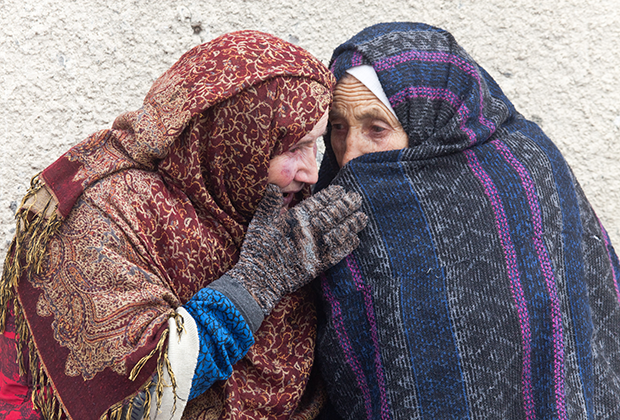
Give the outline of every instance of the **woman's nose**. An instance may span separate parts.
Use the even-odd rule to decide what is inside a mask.
[[[360,133],[356,130],[349,130],[346,137],[345,146],[345,150],[343,154],[342,161],[340,164],[341,168],[343,166],[351,160],[364,154],[360,150],[360,140],[361,142]]]
[[[301,161],[297,169],[296,177],[295,179],[299,182],[310,184],[315,184],[318,180],[318,168],[316,158],[315,156],[310,156],[302,161]]]

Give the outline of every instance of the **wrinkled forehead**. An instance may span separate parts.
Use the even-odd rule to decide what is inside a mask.
[[[379,119],[392,121],[397,124],[397,119],[392,109],[387,106],[382,100],[363,83],[350,74],[340,79],[334,91],[334,100],[329,114],[331,122],[342,118],[350,121],[349,122],[359,121],[367,119]]]
[[[361,65],[359,66],[352,67],[346,70],[347,75],[352,76],[360,82],[379,99],[392,114],[396,115],[386,95],[375,71],[373,67],[369,65]]]

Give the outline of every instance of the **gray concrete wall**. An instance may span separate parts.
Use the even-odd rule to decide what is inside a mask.
[[[151,83],[190,47],[227,32],[242,29],[263,30],[302,46],[327,63],[334,47],[368,25],[384,21],[422,21],[451,31],[463,47],[494,77],[523,115],[538,122],[564,153],[615,243],[620,244],[620,56],[616,51],[620,37],[620,11],[616,0],[559,0],[551,1],[529,0],[312,0],[234,0],[230,1],[142,0],[0,0],[0,130],[0,256],[2,260],[14,231],[13,214],[28,185],[30,178],[91,132],[110,126],[117,114],[138,108]]]

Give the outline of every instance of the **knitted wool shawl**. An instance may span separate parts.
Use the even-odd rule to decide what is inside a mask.
[[[228,34],[190,50],[154,83],[141,109],[118,116],[111,129],[97,132],[66,153],[37,177],[19,213],[18,231],[6,261],[2,282],[1,350],[4,359],[2,377],[11,389],[23,389],[22,416],[31,416],[33,404],[45,418],[96,419],[130,417],[133,397],[153,385],[160,395],[163,388],[163,370],[168,367],[166,352],[168,321],[177,308],[235,264],[247,227],[266,188],[270,159],[288,149],[313,128],[330,105],[333,79],[327,68],[305,51],[275,37],[251,30]],[[311,405],[299,407],[313,361],[316,319],[312,296],[303,290],[284,299],[257,331],[253,348],[235,367],[231,377],[190,402],[183,418],[269,418],[312,417],[318,409]],[[20,360],[20,371],[9,371],[17,356]],[[297,199],[310,193],[307,187]]]
[[[353,419],[579,419],[620,418],[620,305],[618,260],[607,235],[558,149],[536,124],[521,117],[493,79],[444,30],[417,23],[388,23],[369,27],[335,49],[330,68],[339,80],[348,68],[364,64],[372,65],[410,141],[407,149],[363,155],[339,169],[328,140],[317,189],[333,182],[362,194],[369,225],[360,235],[361,247],[327,273],[320,283],[324,320],[319,323],[318,358],[336,416]]]

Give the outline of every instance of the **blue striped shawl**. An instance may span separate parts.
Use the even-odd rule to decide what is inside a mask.
[[[333,407],[340,416],[352,419],[581,419],[620,418],[620,266],[609,239],[560,152],[538,126],[519,115],[492,78],[467,55],[447,32],[421,24],[397,23],[371,26],[335,50],[331,67],[338,80],[347,68],[361,64],[371,64],[410,139],[409,149],[370,154],[354,159],[339,171],[328,141],[317,188],[333,183],[361,193],[370,223],[361,235],[361,246],[320,280],[324,319],[320,324],[318,358]]]

